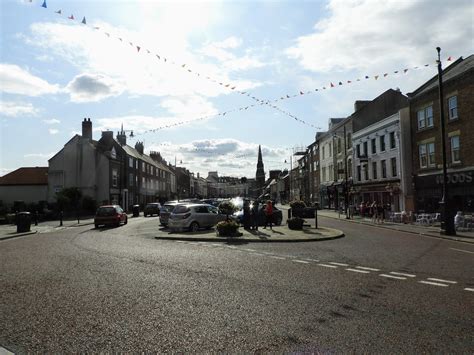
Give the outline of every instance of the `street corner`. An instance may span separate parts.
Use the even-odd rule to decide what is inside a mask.
[[[38,232],[37,230],[30,230],[32,231],[17,233],[18,232],[13,232],[1,233],[0,231],[0,241],[2,240],[6,240],[19,237],[35,234],[39,233]]]

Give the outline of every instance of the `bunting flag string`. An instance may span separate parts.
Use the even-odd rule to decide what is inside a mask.
[[[274,109],[296,121],[314,128],[319,128],[297,117],[273,104],[272,103],[297,97],[317,92],[321,90],[327,90],[326,86],[306,91],[299,90],[298,94],[291,95],[287,94],[276,99],[266,100],[262,100],[247,92],[238,90],[236,85],[219,81],[207,75],[203,75],[196,71],[189,68],[187,63],[179,64],[174,61],[155,53],[152,53],[149,49],[145,49],[148,54],[155,54],[157,60],[159,60],[169,64],[175,65],[189,73],[202,77],[230,90],[232,90],[242,95],[244,95],[257,102],[261,105],[265,105]],[[225,116],[228,113],[237,111],[246,110],[251,107],[255,107],[257,105],[251,105],[246,107],[242,107],[237,109],[226,111],[217,115]],[[418,65],[412,68],[404,68],[402,73],[406,74],[409,70],[416,70],[420,68]],[[129,42],[130,46],[135,47],[139,54],[142,46]],[[372,76],[365,75],[366,80],[372,77],[376,80],[378,80],[381,74],[377,74]],[[202,117],[182,122],[179,125],[198,120],[205,119]],[[353,81],[360,82],[360,77],[355,80],[345,80],[345,82],[350,85]],[[41,7],[48,8],[46,0],[43,0]],[[75,20],[74,14],[72,14],[66,18],[71,20]],[[88,25],[84,16],[82,21],[79,22],[84,25]],[[329,84],[329,88],[334,88],[335,86],[332,80]],[[53,12],[62,16],[62,9]],[[93,29],[98,31],[102,31],[100,27],[94,26]],[[334,81],[338,82],[338,86],[344,86],[343,81]],[[111,37],[110,33],[103,31],[103,32],[107,37]],[[428,63],[423,65],[424,68],[431,66],[432,64]],[[384,78],[390,75],[386,71],[383,75]],[[402,70],[396,70],[392,73],[397,74]],[[123,38],[119,37],[115,37],[122,42],[123,42]],[[448,62],[452,60],[451,55],[447,59]],[[168,128],[170,126],[164,126],[159,129]]]

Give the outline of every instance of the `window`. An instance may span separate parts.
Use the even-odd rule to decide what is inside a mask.
[[[386,150],[385,139],[385,135],[381,135],[383,136],[380,136],[380,151],[383,152]]]
[[[332,155],[332,145],[333,144],[329,143],[329,157],[333,156]]]
[[[347,148],[350,149],[348,148],[352,147],[352,141],[351,132],[349,132],[346,134],[347,142]]]
[[[368,154],[368,143],[366,140],[363,144],[363,152],[364,156],[367,156]]]
[[[133,168],[134,167],[133,158],[131,157],[129,157],[129,167]]]
[[[364,168],[364,172],[365,180],[369,180],[369,169],[368,164],[364,164],[363,167]]]
[[[455,119],[458,117],[457,106],[457,96],[453,96],[448,98],[448,108],[449,118],[450,120]]]
[[[428,156],[428,162],[429,166],[435,166],[435,147],[434,142],[432,143],[427,144]]]
[[[454,163],[459,163],[460,161],[460,141],[459,136],[453,136],[450,138],[451,146],[451,162]]]
[[[396,148],[395,133],[396,132],[390,132],[390,148],[392,149]]]
[[[342,152],[341,138],[338,138],[337,145],[337,147],[338,153]]]
[[[358,159],[360,156],[360,144],[357,144],[356,149]]]
[[[146,188],[146,181],[145,177],[142,177],[142,188]]]
[[[329,181],[333,181],[334,175],[334,170],[333,165],[329,165],[328,169],[329,171]]]
[[[357,180],[360,181],[361,181],[361,167],[359,164],[357,167]]]
[[[382,176],[382,178],[386,178],[387,177],[387,173],[386,160],[381,160]]]
[[[116,159],[117,155],[116,156],[116,151],[114,147],[112,147],[111,152],[111,157],[114,159]]]
[[[325,159],[325,146],[323,146],[322,149],[322,159]]]
[[[421,168],[425,168],[428,166],[427,161],[427,157],[426,146],[425,144],[421,144],[420,146],[419,144],[419,156],[420,166]]]
[[[394,157],[392,158],[391,159],[391,163],[392,177],[396,177],[397,175],[397,165],[396,158]]]
[[[116,169],[112,169],[112,185],[113,187],[117,187],[118,183],[118,170]]]
[[[142,162],[142,171],[145,172],[146,172],[146,163]]]
[[[323,167],[322,170],[322,181],[325,182],[326,180],[326,167]]]
[[[425,128],[432,127],[433,127],[433,110],[432,106],[430,106],[418,111],[417,114],[418,129],[420,130]]]
[[[129,175],[129,186],[132,187],[134,182],[134,176],[131,172]]]
[[[372,173],[373,179],[377,179],[377,164],[376,162],[372,162]]]
[[[376,154],[376,140],[375,138],[371,140],[371,152],[372,154]]]
[[[139,165],[139,164],[138,160],[135,160],[135,165],[136,165],[135,167],[138,171]]]
[[[352,160],[348,160],[347,166],[348,170],[348,177],[351,178],[352,176]]]

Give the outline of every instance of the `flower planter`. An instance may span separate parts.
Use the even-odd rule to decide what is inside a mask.
[[[296,217],[294,218],[292,218],[288,219],[288,228],[292,230],[302,230],[303,228],[304,220],[300,218]]]

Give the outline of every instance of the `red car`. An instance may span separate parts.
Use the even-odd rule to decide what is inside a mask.
[[[128,220],[127,214],[123,210],[119,205],[105,205],[107,206],[102,206],[97,209],[96,214],[94,218],[94,224],[96,229],[101,225],[107,225],[120,226],[120,223],[127,224]]]

